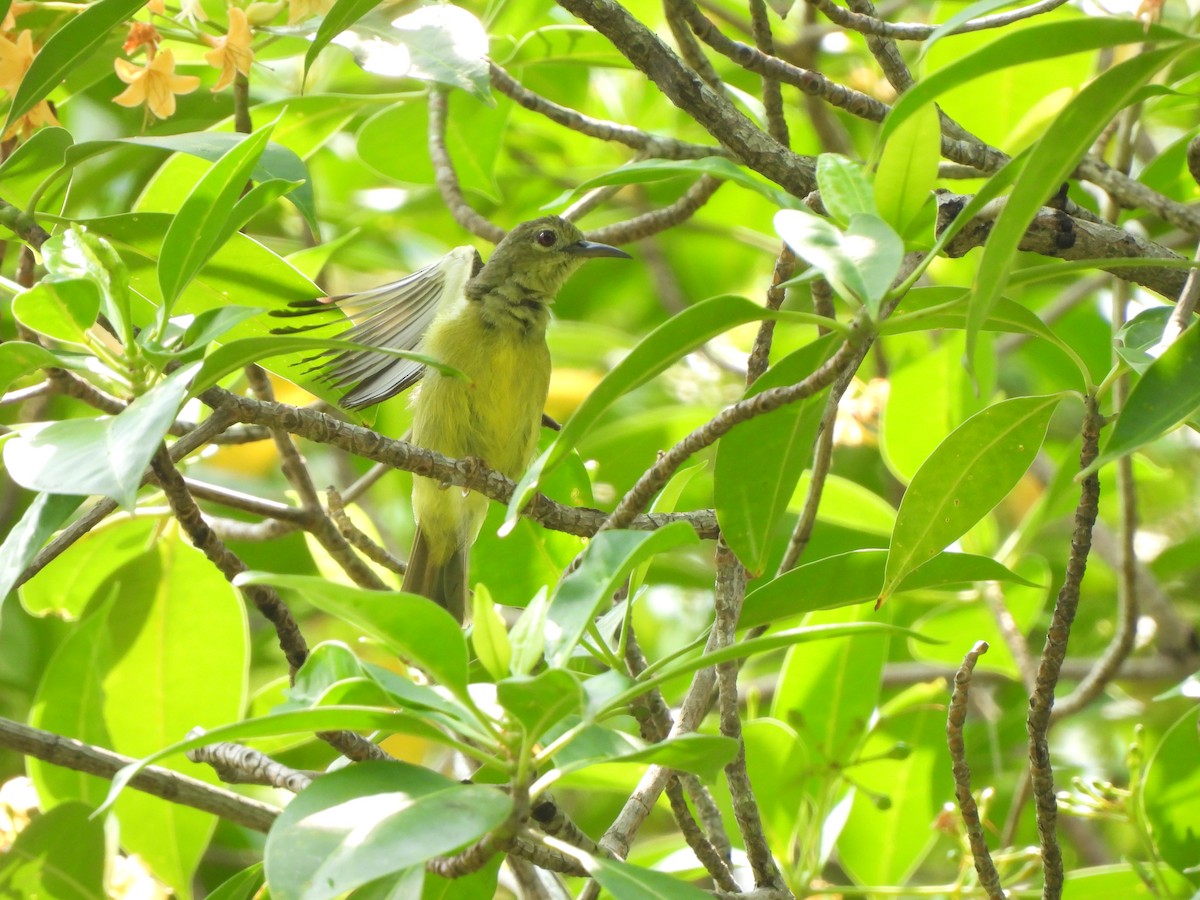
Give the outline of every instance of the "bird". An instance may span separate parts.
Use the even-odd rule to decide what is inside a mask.
[[[302,315],[337,304],[355,323],[338,336],[365,348],[318,354],[320,375],[335,388],[348,388],[338,404],[352,410],[380,403],[421,382],[413,396],[412,443],[455,459],[477,459],[515,481],[531,462],[537,443],[550,381],[551,361],[546,339],[551,304],[566,281],[586,260],[598,257],[630,258],[629,254],[613,246],[588,240],[572,222],[557,216],[545,216],[516,226],[499,242],[486,264],[473,247],[457,247],[438,261],[395,282],[364,292],[297,302],[275,314]],[[486,515],[487,499],[477,493],[455,490],[424,476],[413,477],[415,535],[401,589],[434,600],[463,623],[467,609],[469,553]],[[468,376],[464,379],[429,368],[416,361],[374,351],[367,348],[414,349]],[[277,333],[307,330],[303,327],[274,329]]]

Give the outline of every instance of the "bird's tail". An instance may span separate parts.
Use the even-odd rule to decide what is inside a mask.
[[[462,623],[464,619],[468,596],[468,583],[469,545],[457,547],[444,562],[435,562],[431,552],[430,543],[423,529],[418,526],[402,584],[402,591],[423,595],[444,607]]]

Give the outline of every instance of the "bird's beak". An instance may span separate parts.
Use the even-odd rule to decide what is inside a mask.
[[[629,254],[615,247],[600,243],[585,240],[581,240],[573,244],[568,245],[565,249],[573,255],[587,258],[600,257],[632,258]]]

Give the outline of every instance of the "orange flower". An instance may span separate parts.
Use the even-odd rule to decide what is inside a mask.
[[[164,17],[166,13],[164,0],[148,0],[145,7],[153,13]]]
[[[148,56],[153,56],[162,37],[154,26],[146,23],[135,22],[131,25],[122,49],[128,55],[132,55],[139,47],[146,46]]]
[[[33,7],[33,3],[21,2],[12,2],[0,25],[0,31],[8,32],[14,30],[16,26],[15,18]]]
[[[251,47],[251,33],[245,11],[237,7],[230,7],[228,11],[229,15],[229,29],[227,34],[222,37],[209,39],[214,49],[205,54],[205,60],[211,65],[221,70],[221,75],[211,91],[216,92],[223,89],[233,82],[235,70],[245,76],[249,75],[253,54]]]
[[[288,0],[289,8],[288,24],[294,24],[313,15],[326,13],[332,5],[332,0]]]
[[[156,117],[163,119],[172,116],[176,109],[175,95],[190,93],[199,86],[200,80],[197,76],[182,76],[174,74],[175,62],[172,51],[168,48],[156,54],[145,67],[139,67],[125,59],[116,59],[114,63],[117,76],[130,87],[113,99],[118,105],[132,107],[144,104]]]
[[[14,95],[34,57],[31,31],[25,29],[17,37],[15,42],[0,34],[0,90],[6,91],[10,96]],[[43,100],[10,126],[1,137],[6,140],[19,132],[26,138],[41,125],[59,125],[54,112],[48,101]]]

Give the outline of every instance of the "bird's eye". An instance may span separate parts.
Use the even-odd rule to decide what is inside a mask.
[[[546,229],[537,233],[535,237],[536,242],[543,247],[549,248],[555,245],[557,239],[555,233],[551,230]]]

